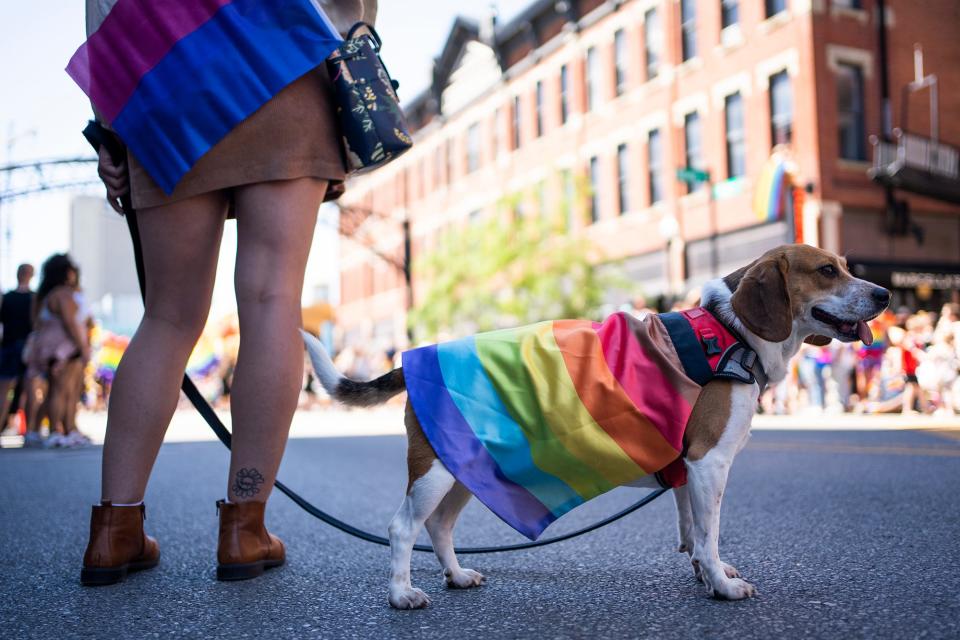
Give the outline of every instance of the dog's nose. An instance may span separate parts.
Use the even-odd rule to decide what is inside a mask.
[[[889,303],[891,295],[887,289],[880,287],[876,287],[871,291],[871,296],[875,302],[881,305],[885,306]]]

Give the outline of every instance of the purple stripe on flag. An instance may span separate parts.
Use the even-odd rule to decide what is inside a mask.
[[[410,402],[425,434],[444,466],[482,502],[509,525],[530,539],[536,539],[556,517],[526,489],[506,478],[464,418],[450,396],[444,382],[436,345],[403,352],[403,366]]]
[[[68,73],[84,91],[107,121],[113,122],[137,87],[142,77],[157,65],[177,42],[197,29],[233,0],[119,0],[100,27],[73,56],[66,69]]]

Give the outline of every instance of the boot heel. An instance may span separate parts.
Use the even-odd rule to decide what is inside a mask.
[[[128,568],[126,564],[119,567],[101,568],[90,568],[84,567],[81,571],[80,581],[83,586],[105,586],[115,584],[123,581],[126,577],[128,573]]]
[[[265,563],[262,561],[249,563],[224,565],[218,565],[217,570],[217,580],[222,581],[234,581],[251,579],[259,576],[263,574],[265,570]]]

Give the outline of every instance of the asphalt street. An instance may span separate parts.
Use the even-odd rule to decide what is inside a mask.
[[[721,556],[758,587],[759,597],[744,602],[710,600],[694,579],[685,555],[676,552],[675,508],[669,495],[604,530],[544,549],[464,558],[463,564],[486,573],[488,584],[472,591],[444,590],[437,562],[431,554],[415,554],[412,579],[433,598],[428,610],[399,612],[390,609],[386,601],[387,549],[348,537],[312,519],[279,493],[268,507],[268,526],[288,544],[288,565],[254,581],[218,584],[214,577],[217,520],[214,501],[224,494],[228,456],[218,443],[167,444],[162,449],[147,497],[147,529],[161,541],[161,566],[113,587],[81,588],[78,576],[91,505],[98,497],[99,448],[69,451],[0,450],[0,634],[5,638],[299,638],[917,638],[956,638],[960,636],[960,444],[957,433],[898,431],[758,431],[734,465],[723,507]],[[383,533],[405,487],[404,440],[398,436],[292,439],[279,477],[319,505],[359,526]],[[473,500],[459,522],[456,541],[463,545],[516,542],[521,538]],[[548,530],[550,535],[584,524],[636,499],[642,490],[619,489],[576,510]]]

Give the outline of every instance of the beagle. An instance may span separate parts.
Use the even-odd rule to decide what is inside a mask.
[[[746,442],[762,385],[784,380],[790,359],[805,341],[823,345],[831,340],[872,342],[867,322],[888,306],[889,291],[851,275],[842,257],[805,245],[785,245],[769,251],[749,265],[704,285],[700,309],[634,318],[618,313],[601,323],[562,321],[491,333],[405,352],[403,366],[367,383],[343,378],[316,337],[303,333],[316,375],[332,398],[352,406],[374,406],[407,389],[408,482],[406,498],[388,527],[391,547],[390,605],[400,609],[423,608],[431,600],[410,582],[411,550],[421,529],[426,526],[449,588],[481,586],[486,578],[477,571],[461,567],[454,552],[452,532],[461,509],[473,495],[520,532],[533,539],[556,518],[586,500],[616,486],[673,487],[678,512],[679,550],[688,554],[696,577],[715,598],[737,600],[755,595],[756,589],[718,555],[720,507],[730,465]]]

